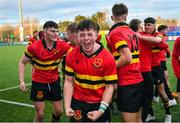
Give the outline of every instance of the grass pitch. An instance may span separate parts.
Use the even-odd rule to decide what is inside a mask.
[[[34,108],[26,106],[28,105],[33,105],[33,103],[29,98],[30,91],[26,92],[21,92],[17,86],[19,85],[18,78],[18,63],[21,57],[24,52],[26,47],[24,46],[4,46],[0,47],[0,122],[33,122],[34,116]],[[155,111],[156,121],[159,122],[163,122],[164,120],[164,111],[162,106],[161,103],[155,103],[153,106]],[[176,91],[176,78],[173,73],[171,63],[171,59],[167,59],[167,65],[169,74],[169,78],[171,85],[171,87],[172,91]],[[172,114],[172,122],[176,122],[180,121],[180,114],[178,105],[170,109]],[[52,108],[50,104],[50,102],[46,102],[46,108],[45,112],[44,121],[49,122],[51,118]],[[30,65],[27,65],[26,72],[25,81],[30,84],[31,82],[31,69]],[[112,122],[121,122],[122,118],[118,115],[112,115]],[[68,118],[64,115],[63,114],[62,121],[64,122],[68,122]],[[168,43],[170,47],[171,51],[174,43],[173,41],[169,41]],[[19,105],[17,104],[22,103],[27,105],[25,106]],[[31,86],[29,85],[28,84],[29,91]]]

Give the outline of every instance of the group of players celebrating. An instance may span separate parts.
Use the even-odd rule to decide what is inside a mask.
[[[165,121],[171,122],[171,116],[169,108],[171,105],[170,101],[174,99],[169,88],[167,81],[165,78],[164,71],[166,71],[165,54],[169,55],[168,46],[165,41],[167,40],[165,33],[163,31],[168,28],[165,26],[161,26],[158,33],[155,28],[156,19],[149,17],[144,20],[144,32],[142,29],[141,21],[137,19],[132,20],[129,25],[125,22],[128,14],[128,9],[126,5],[122,3],[116,4],[112,7],[112,14],[111,18],[114,23],[109,32],[105,37],[99,35],[99,25],[90,20],[83,20],[77,24],[73,23],[68,26],[66,32],[66,36],[70,43],[65,42],[58,37],[58,24],[52,21],[47,21],[43,27],[43,38],[30,44],[27,48],[19,63],[19,73],[20,89],[25,92],[27,89],[24,78],[25,71],[27,62],[31,62],[32,66],[32,82],[30,99],[34,101],[35,111],[35,122],[43,121],[46,100],[50,100],[53,105],[52,122],[59,121],[63,112],[63,105],[62,100],[64,95],[64,106],[66,116],[70,117],[70,122],[89,122],[93,121],[100,122],[110,122],[111,120],[110,105],[114,96],[118,108],[121,112],[122,116],[124,122],[142,122],[149,121],[148,117],[153,115],[152,107],[151,106],[153,98],[153,89],[155,84],[158,93],[161,98],[166,114]],[[180,52],[178,48],[180,40],[178,37],[173,52],[173,66],[176,76],[180,78]],[[62,94],[59,73],[59,65],[64,55],[64,70],[63,68],[64,78],[63,92]],[[180,81],[178,78],[177,91],[180,92]]]

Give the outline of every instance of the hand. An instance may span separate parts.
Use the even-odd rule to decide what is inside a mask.
[[[178,60],[180,63],[180,57],[179,55]]]
[[[20,88],[20,90],[25,92],[29,90],[28,89],[26,86],[25,82],[20,82],[20,86],[19,84]]]
[[[71,117],[75,115],[74,110],[71,108],[66,108],[66,116]]]
[[[87,115],[90,120],[95,121],[103,115],[103,112],[99,110],[94,111],[88,112],[88,114]]]
[[[171,54],[170,55],[170,51],[166,51],[166,57],[169,58],[170,58]]]
[[[170,58],[170,54],[168,53],[166,53],[166,58]]]

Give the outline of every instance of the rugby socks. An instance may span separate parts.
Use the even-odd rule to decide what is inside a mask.
[[[165,108],[167,108],[169,105],[169,99],[167,98],[163,99],[162,98],[162,102]]]
[[[171,115],[169,107],[168,107],[166,108],[165,109],[165,114]]]
[[[59,117],[57,115],[56,117],[54,113],[52,113],[51,123],[52,122],[56,122],[60,121],[61,114]]]
[[[154,116],[154,112],[152,106],[149,110],[149,114],[152,116]]]

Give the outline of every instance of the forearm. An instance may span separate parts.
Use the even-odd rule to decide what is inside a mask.
[[[72,107],[71,106],[71,101],[73,93],[74,88],[73,83],[67,82],[65,79],[64,88],[64,97],[65,105],[65,109],[68,108]]]
[[[126,65],[131,63],[132,58],[128,58],[125,56],[120,56],[120,57],[116,62],[116,67],[119,68]]]
[[[108,85],[107,85],[102,98],[102,101],[108,104],[110,104],[111,100],[112,102],[112,98],[114,91],[114,86],[115,88],[114,84],[110,84]]]
[[[162,38],[160,37],[153,37],[141,35],[140,37],[139,35],[139,38],[145,41],[147,41],[153,43],[161,43],[162,42]]]
[[[26,67],[24,63],[20,62],[19,65],[18,70],[19,68],[19,80],[20,84],[22,82],[24,82],[24,81],[25,67]]]

